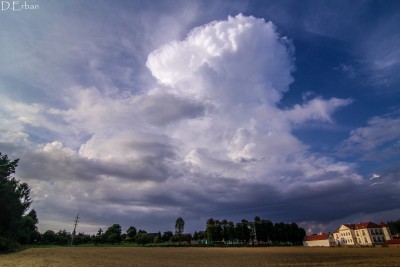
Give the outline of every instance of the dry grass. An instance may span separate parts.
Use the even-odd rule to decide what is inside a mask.
[[[53,266],[170,266],[184,266],[400,266],[400,248],[310,248],[298,247],[290,248],[286,247],[281,248],[176,248],[108,247],[60,247],[58,248],[33,248],[17,253],[5,255],[0,255],[0,266],[22,266],[26,267]]]

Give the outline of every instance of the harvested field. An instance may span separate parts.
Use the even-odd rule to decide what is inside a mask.
[[[400,248],[310,248],[298,247],[290,248],[286,247],[258,248],[168,248],[158,247],[154,248],[140,247],[57,247],[55,248],[33,248],[13,254],[0,255],[0,266],[8,267],[21,266],[27,267],[52,266],[302,266],[400,266]]]

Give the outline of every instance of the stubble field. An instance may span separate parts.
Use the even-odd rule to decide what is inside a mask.
[[[16,253],[4,255],[0,255],[0,266],[21,266],[27,267],[52,266],[158,266],[240,266],[400,266],[400,248],[312,248],[296,247],[292,248],[284,247],[258,248],[168,248],[158,247],[154,248],[138,247],[58,247],[54,248],[32,248]]]

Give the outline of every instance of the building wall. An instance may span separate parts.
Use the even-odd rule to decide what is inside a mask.
[[[388,240],[383,229],[379,227],[380,228],[369,228],[359,229],[355,230],[357,241],[358,244],[363,246],[368,245],[372,245],[381,244]]]
[[[319,240],[307,241],[303,241],[303,246],[308,247],[316,247],[314,246],[321,247],[329,247],[330,245],[329,240],[327,239],[325,240]]]
[[[385,238],[383,230],[380,226],[379,228],[370,228],[368,229],[371,237],[372,244],[381,244],[385,242]]]
[[[369,233],[368,229],[358,229],[356,230],[355,231],[355,235],[357,239],[357,243],[360,245],[372,245],[372,242],[370,232]]]
[[[333,234],[337,244],[344,245],[355,245],[355,235],[353,230],[349,228],[344,225],[342,225],[339,229],[339,231]]]
[[[390,229],[387,227],[382,227],[384,233],[385,239],[386,240],[392,240],[391,233],[390,234]]]

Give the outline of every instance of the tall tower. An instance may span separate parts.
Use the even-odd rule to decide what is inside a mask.
[[[78,222],[79,218],[79,213],[78,213],[75,219],[74,223],[74,227],[71,237],[71,246],[73,245],[73,241],[76,234],[76,228],[79,221]]]

